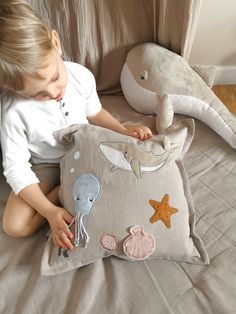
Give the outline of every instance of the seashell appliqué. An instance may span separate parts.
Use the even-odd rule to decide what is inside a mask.
[[[144,231],[144,227],[139,225],[138,225],[131,227],[130,230],[131,235],[126,238],[123,244],[123,248],[124,252],[129,258],[137,260],[142,260],[146,258],[152,254],[155,250],[156,246],[156,241],[154,237],[150,234],[145,233]]]
[[[101,246],[106,250],[111,251],[115,250],[117,248],[117,244],[116,237],[114,235],[104,234],[103,234],[100,239]]]

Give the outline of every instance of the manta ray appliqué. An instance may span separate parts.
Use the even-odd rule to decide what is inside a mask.
[[[126,171],[133,172],[137,178],[141,178],[142,172],[147,172],[154,171],[158,169],[163,166],[167,159],[169,155],[165,150],[159,155],[155,155],[151,152],[147,152],[143,150],[137,145],[131,143],[119,142],[104,142],[99,145],[100,150],[106,158],[113,166],[111,169],[111,171],[118,169]]]

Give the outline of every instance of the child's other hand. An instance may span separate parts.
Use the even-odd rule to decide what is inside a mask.
[[[150,139],[152,137],[152,133],[150,129],[147,127],[143,125],[125,125],[126,131],[124,131],[124,134],[144,141]]]
[[[50,225],[52,232],[52,236],[55,246],[63,248],[72,250],[73,249],[73,245],[71,241],[73,237],[73,235],[68,226],[73,220],[73,218],[64,208],[55,206],[53,208],[49,209],[47,215],[46,219],[47,219]]]

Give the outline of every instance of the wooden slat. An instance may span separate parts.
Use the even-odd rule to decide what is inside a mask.
[[[236,114],[236,85],[214,85],[212,89],[214,92],[218,97],[227,107],[232,113]]]

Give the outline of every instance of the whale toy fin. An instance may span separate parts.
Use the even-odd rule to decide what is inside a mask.
[[[156,131],[159,133],[171,126],[173,121],[174,113],[173,107],[170,98],[167,96],[169,95],[163,95],[165,96],[161,97],[159,105],[157,110],[156,125]]]

